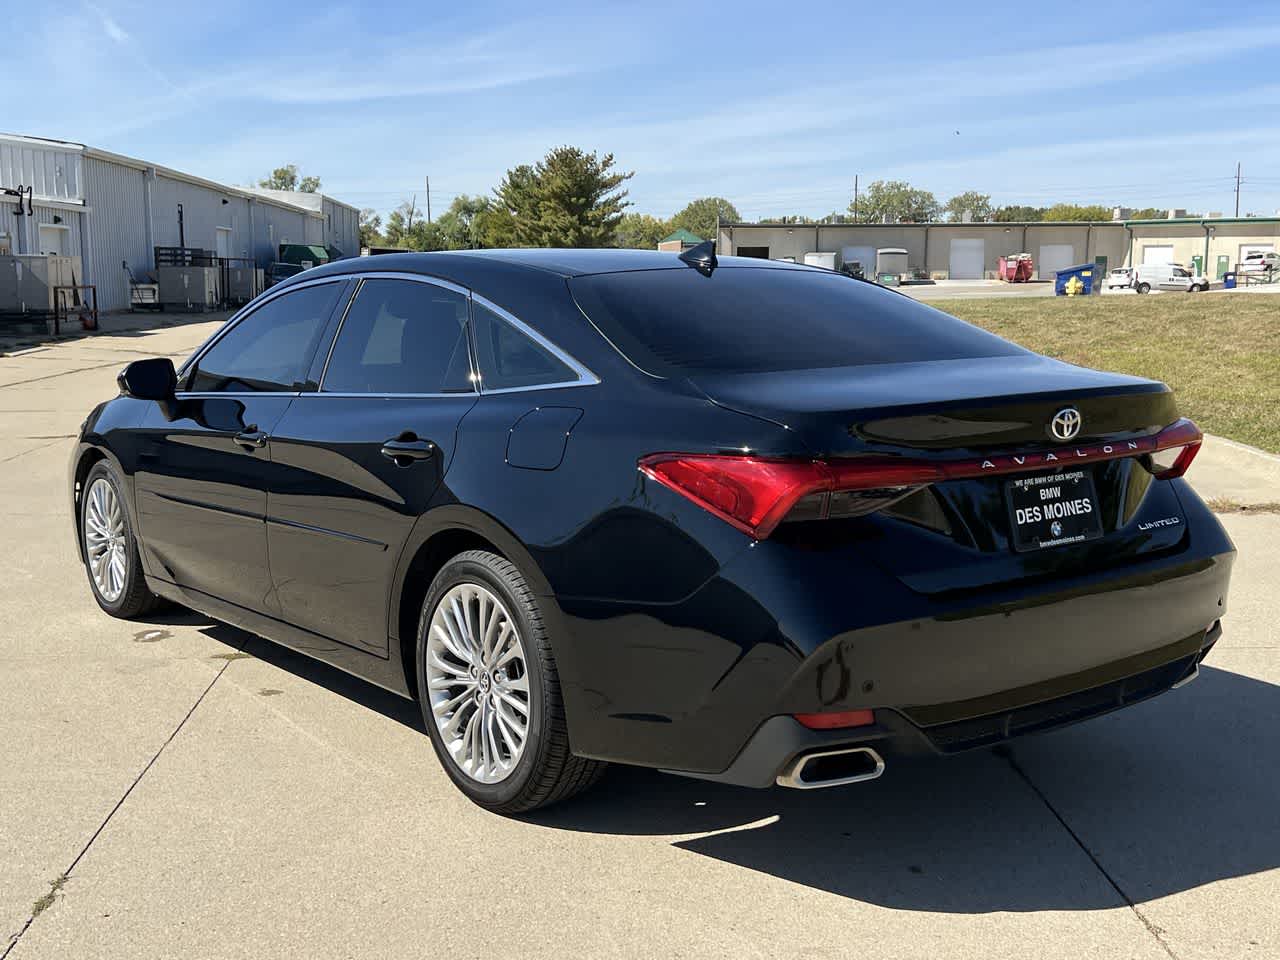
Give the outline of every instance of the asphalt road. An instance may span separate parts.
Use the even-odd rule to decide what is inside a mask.
[[[1280,515],[1227,516],[1240,553],[1225,634],[1197,682],[1142,706],[995,753],[891,767],[878,782],[816,793],[735,790],[645,771],[615,769],[588,797],[520,821],[485,814],[462,800],[437,767],[413,705],[238,631],[177,610],[140,624],[111,620],[94,606],[73,545],[64,483],[70,440],[90,406],[113,393],[116,370],[136,355],[183,354],[206,336],[207,324],[74,342],[0,360],[0,519],[5,545],[0,615],[0,954],[16,958],[159,957],[984,957],[1231,958],[1280,956],[1280,773],[1280,673],[1275,626],[1280,593]]]

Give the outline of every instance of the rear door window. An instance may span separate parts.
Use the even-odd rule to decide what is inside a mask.
[[[201,356],[185,387],[191,392],[273,392],[298,390],[344,283],[339,281],[299,288],[270,300],[236,323]]]
[[[485,391],[578,382],[578,374],[551,350],[479,302],[473,303],[473,320],[481,382]]]
[[[1026,352],[1003,339],[900,294],[829,271],[721,266],[709,278],[690,268],[599,274],[574,278],[569,282],[575,299],[592,322],[636,365],[657,376],[684,377],[705,373],[762,372],[1012,355]]]
[[[468,316],[468,296],[437,284],[395,279],[368,279],[361,284],[338,333],[324,373],[321,390],[329,393],[429,394],[474,392],[466,331]]]

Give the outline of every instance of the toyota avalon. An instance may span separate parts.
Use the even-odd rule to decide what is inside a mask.
[[[706,244],[683,254],[606,250],[521,250],[395,255],[336,261],[283,281],[236,314],[178,368],[162,357],[134,361],[119,374],[120,395],[96,407],[82,426],[69,472],[77,541],[96,603],[113,617],[139,617],[164,599],[241,627],[416,700],[443,770],[478,805],[512,814],[565,798],[594,783],[607,761],[641,765],[732,784],[813,788],[870,779],[914,755],[951,754],[1079,721],[1139,702],[1188,682],[1219,635],[1235,548],[1183,476],[1202,442],[1164,383],[1083,368],[1041,356],[897,293],[838,273],[787,263],[720,257]]]

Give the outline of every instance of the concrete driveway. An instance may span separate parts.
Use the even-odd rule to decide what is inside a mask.
[[[155,957],[1047,957],[1168,958],[1280,956],[1280,664],[1275,624],[1280,605],[1280,515],[1231,515],[1224,518],[1240,549],[1226,633],[1197,682],[1142,706],[998,752],[894,767],[873,784],[812,794],[730,789],[644,771],[617,769],[583,799],[519,821],[485,814],[461,799],[437,766],[413,705],[231,628],[176,610],[141,624],[111,620],[94,606],[73,546],[64,483],[70,440],[90,406],[114,392],[114,374],[131,357],[186,353],[207,335],[208,324],[67,343],[0,361],[0,515],[7,580],[0,605],[0,955],[16,958]]]

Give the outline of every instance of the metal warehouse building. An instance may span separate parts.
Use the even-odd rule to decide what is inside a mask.
[[[164,167],[75,143],[0,134],[0,223],[0,254],[66,257],[73,268],[80,267],[75,283],[95,285],[101,311],[128,309],[131,299],[125,263],[139,276],[154,269],[154,247],[191,247],[214,251],[218,257],[251,259],[261,268],[276,260],[280,243],[317,244],[336,250],[336,257],[359,253],[358,209],[323,195],[260,190],[225,185]],[[12,196],[22,186],[23,199]]]
[[[1054,271],[1085,263],[1097,263],[1104,269],[1148,263],[1176,262],[1196,266],[1217,280],[1252,252],[1280,249],[1280,218],[1182,218],[1178,219],[1077,222],[841,224],[782,224],[720,223],[717,248],[734,254],[803,262],[806,253],[840,253],[842,261],[860,261],[869,272],[874,267],[877,248],[906,248],[909,264],[939,279],[978,279],[995,277],[1000,256],[1027,253],[1034,258],[1038,279],[1053,279]]]

